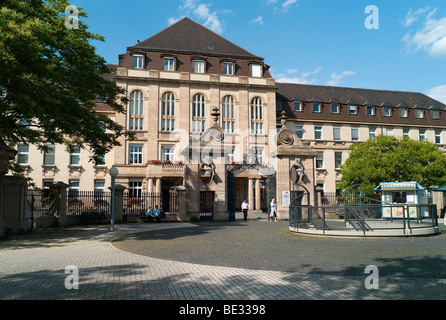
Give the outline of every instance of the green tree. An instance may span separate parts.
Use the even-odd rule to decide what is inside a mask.
[[[64,13],[70,3],[65,0],[1,0],[0,8],[0,139],[10,146],[14,146],[19,143],[33,144],[44,150],[46,144],[65,144],[68,150],[72,151],[73,146],[79,146],[90,151],[92,160],[98,160],[115,146],[119,145],[118,138],[126,133],[124,128],[105,115],[94,110],[98,96],[104,97],[106,103],[118,113],[124,113],[126,100],[123,90],[104,76],[112,72],[103,58],[97,54],[90,41],[104,41],[104,37],[89,32],[82,19],[87,14],[78,8],[78,20],[70,20],[70,13]],[[67,20],[71,25],[66,26]]]
[[[446,156],[433,143],[426,141],[419,142],[405,137],[401,139],[388,136],[377,136],[372,140],[362,143],[353,144],[350,149],[350,154],[347,160],[342,166],[342,179],[339,186],[343,190],[356,184],[363,184],[365,195],[370,197],[374,194],[373,189],[382,182],[405,181],[415,181],[428,188],[435,186],[446,184]]]

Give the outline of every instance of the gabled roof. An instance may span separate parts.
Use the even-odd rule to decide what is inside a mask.
[[[230,57],[242,57],[256,59],[263,59],[247,51],[212,31],[186,17],[172,25],[155,35],[129,48],[130,49],[155,50],[159,51],[180,52],[208,55],[220,55]]]
[[[411,92],[365,89],[340,87],[313,85],[285,83],[277,83],[278,89],[278,97],[284,100],[307,101],[311,101],[324,103],[335,103],[361,105],[376,106],[404,107],[413,108],[435,109],[444,110],[446,105],[421,93],[415,92]]]

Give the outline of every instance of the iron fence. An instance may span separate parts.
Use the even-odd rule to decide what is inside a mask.
[[[438,227],[438,221],[436,205],[424,204],[420,205],[404,205],[394,204],[390,205],[382,204],[347,204],[348,205],[340,206],[290,206],[290,214],[289,221],[291,227],[308,228],[313,228],[324,231],[329,230],[349,230],[364,231],[400,230],[434,227]],[[333,214],[339,218],[333,218]]]
[[[145,214],[148,210],[150,208],[154,209],[157,206],[160,211],[165,213],[169,213],[178,212],[178,199],[177,192],[173,191],[160,193],[154,192],[142,192],[136,196],[134,194],[126,192],[123,199],[124,213],[129,214]]]
[[[54,215],[54,199],[52,190],[48,189],[44,189],[42,190],[27,190],[27,196],[28,212],[30,217],[35,218],[43,216]]]
[[[75,195],[71,194],[67,197],[67,215],[80,215],[88,213],[92,213],[111,214],[111,192],[99,191],[78,191]]]

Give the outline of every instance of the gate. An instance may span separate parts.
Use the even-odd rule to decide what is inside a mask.
[[[200,192],[200,220],[203,221],[214,221],[214,198],[215,194],[214,192],[204,191]]]

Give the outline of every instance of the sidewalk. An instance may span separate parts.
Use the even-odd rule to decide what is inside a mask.
[[[63,299],[108,300],[112,299],[127,300],[305,300],[345,300],[382,299],[386,300],[413,299],[442,299],[446,297],[445,280],[426,280],[390,278],[379,278],[379,290],[369,290],[365,288],[364,282],[367,276],[350,277],[320,274],[307,274],[258,270],[202,265],[158,259],[125,252],[114,247],[110,241],[118,236],[148,231],[175,228],[200,228],[194,225],[185,223],[163,223],[147,225],[117,225],[114,234],[105,226],[70,229],[66,231],[34,233],[29,236],[17,237],[13,240],[0,242],[0,300],[20,299],[56,300]],[[68,266],[75,266],[79,273],[79,289],[68,290],[65,286],[66,277],[70,274],[64,272]]]

